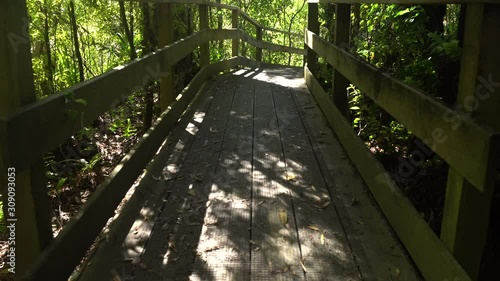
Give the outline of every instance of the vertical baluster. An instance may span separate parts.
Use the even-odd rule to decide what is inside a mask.
[[[500,131],[497,115],[500,109],[500,61],[500,37],[500,4],[468,4],[467,9],[458,98],[458,105],[479,122]],[[494,178],[484,186],[484,192],[481,192],[464,179],[458,172],[451,168],[448,175],[447,188],[441,234],[441,238],[467,273],[474,280],[478,279],[483,254],[489,228],[489,221],[494,185]],[[487,171],[479,171],[483,173],[490,173],[494,175],[498,166],[498,140],[489,147],[490,165]]]
[[[334,43],[338,46],[343,49],[348,49],[350,40],[350,4],[337,4],[336,10]],[[333,101],[341,112],[347,118],[349,114],[347,89],[350,83],[342,74],[335,69],[335,66],[333,66],[334,69],[332,82],[333,84]]]
[[[232,28],[239,28],[239,11],[235,9],[235,10],[232,11]],[[237,38],[232,40],[232,56],[234,57],[239,55],[239,38]]]
[[[308,30],[317,34],[319,34],[318,8],[318,3],[308,3]],[[306,59],[308,67],[314,76],[317,76],[317,54],[311,49],[307,46],[305,46],[307,55],[307,59]],[[306,35],[307,37],[307,32]]]
[[[256,38],[260,45],[260,42],[262,42],[262,27],[258,26],[256,28]],[[257,47],[256,52],[256,61],[261,62],[262,60],[262,49],[261,47]]]
[[[205,4],[200,4],[199,6],[200,22],[200,31],[204,30],[209,28],[208,15],[208,6]],[[207,66],[210,62],[209,53],[209,44],[208,42],[206,43],[201,45],[200,48],[200,63],[201,67]]]

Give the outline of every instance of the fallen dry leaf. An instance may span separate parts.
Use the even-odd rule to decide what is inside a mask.
[[[307,227],[312,230],[319,231],[320,231],[320,229],[314,226],[310,225]]]
[[[322,233],[320,239],[322,245],[324,245],[325,244],[325,240],[324,233]]]
[[[294,174],[290,172],[287,172],[285,176],[285,179],[288,181],[295,181],[297,176]]]
[[[288,219],[286,211],[282,209],[280,209],[279,212],[279,218],[283,226],[287,226],[286,225],[288,221]]]
[[[307,273],[307,270],[302,260],[301,259],[300,263],[305,273],[306,271]]]
[[[321,209],[326,209],[331,203],[331,201],[329,200],[325,202],[321,205]]]
[[[257,245],[255,241],[253,240],[249,240],[249,243],[253,245]]]

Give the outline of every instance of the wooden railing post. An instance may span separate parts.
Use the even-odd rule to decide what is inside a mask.
[[[458,106],[470,114],[475,120],[496,130],[500,131],[497,115],[500,110],[500,60],[500,37],[500,4],[468,4],[466,18],[464,43],[459,84]],[[467,273],[474,280],[478,279],[483,254],[489,229],[489,221],[494,183],[488,183],[481,192],[466,180],[455,170],[450,167],[448,179],[441,234],[441,238]],[[498,164],[498,152],[493,148],[489,147],[490,166],[486,169],[496,169]],[[488,171],[480,171],[484,174]]]
[[[308,3],[308,30],[317,34],[319,34],[319,30],[318,9],[318,3]],[[317,54],[311,49],[307,46],[305,46],[307,55],[307,65],[313,75],[317,75]],[[306,35],[307,37],[307,32]]]
[[[348,49],[350,40],[350,4],[337,4],[336,10],[334,42],[336,45],[343,49]],[[348,102],[348,96],[347,89],[351,83],[342,74],[336,70],[334,65],[333,67],[334,69],[332,82],[333,84],[333,101],[344,116],[348,117],[349,113]]]
[[[262,43],[262,27],[258,26],[256,28],[256,38],[260,44],[261,41]],[[256,60],[257,62],[261,62],[262,60],[262,48],[258,47],[257,46],[256,53]]]
[[[159,17],[158,22],[159,46],[160,48],[170,44],[174,42],[174,27],[173,14],[174,4],[168,3],[160,3],[158,7],[158,15]],[[159,92],[161,109],[162,112],[166,110],[170,104],[174,101],[175,97],[174,76],[174,66],[166,67],[167,61],[163,61],[161,67],[161,73],[166,73],[165,76],[160,77],[160,88]]]
[[[36,98],[32,68],[29,34],[28,29],[29,22],[27,13],[25,0],[11,0],[4,4],[0,12],[0,51],[0,172],[0,184],[4,209],[4,215],[8,226],[15,226],[15,228],[9,228],[15,235],[15,271],[17,276],[21,276],[31,265],[40,253],[52,240],[51,215],[45,178],[44,164],[42,159],[29,168],[21,169],[9,166],[11,159],[17,155],[10,155],[8,137],[6,133],[7,117],[12,114],[21,106],[35,102]],[[36,145],[37,140],[33,139],[33,145]],[[9,205],[14,208],[9,210]],[[7,262],[11,259],[6,257]],[[5,266],[10,268],[11,264]],[[8,236],[13,237],[9,232]]]
[[[205,4],[200,4],[199,6],[200,22],[200,31],[209,28],[208,13],[208,6]],[[200,63],[201,67],[207,66],[210,62],[209,51],[209,45],[207,42],[206,44],[202,44],[200,47]]]
[[[239,28],[239,11],[235,9],[235,10],[232,11],[232,28]],[[232,40],[232,56],[238,56],[239,54],[239,38],[237,38]]]

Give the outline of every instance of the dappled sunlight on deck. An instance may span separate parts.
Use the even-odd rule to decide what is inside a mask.
[[[179,121],[175,134],[181,135],[178,141],[167,141],[164,148],[173,152],[167,159],[157,160],[161,176],[156,180],[161,196],[146,200],[122,246],[122,254],[113,267],[113,275],[139,280],[306,280],[361,280],[361,276],[371,269],[363,267],[364,249],[350,246],[360,234],[350,218],[342,214],[348,203],[339,199],[350,191],[346,190],[340,193],[321,163],[320,149],[336,142],[320,143],[308,136],[311,131],[309,119],[321,118],[321,114],[306,112],[314,103],[299,101],[309,97],[300,92],[304,82],[298,69],[287,70],[283,76],[276,69],[237,70],[216,79],[206,94],[195,101],[192,111]],[[362,227],[366,218],[356,218]],[[344,155],[331,154],[340,160]],[[349,173],[337,169],[336,174]]]

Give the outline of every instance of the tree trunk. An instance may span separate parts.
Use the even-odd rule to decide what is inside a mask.
[[[151,20],[150,13],[149,4],[145,3],[141,3],[141,7],[143,15],[143,49],[144,51],[142,55],[148,54],[156,47],[155,36],[151,26]],[[154,103],[153,96],[153,92],[151,88],[152,84],[153,83],[149,83],[144,86],[144,90],[145,94],[144,98],[146,105],[144,114],[143,119],[143,129],[145,133],[152,125]]]
[[[217,8],[217,27],[218,29],[222,29],[223,25],[223,20],[221,12],[221,8]],[[223,40],[220,40],[218,44],[219,45],[218,48],[219,52],[223,50]],[[221,0],[216,0],[216,2],[220,4],[221,2]]]
[[[46,85],[43,87],[44,95],[49,95],[54,93],[54,69],[52,61],[52,57],[50,41],[50,35],[49,16],[47,0],[45,0],[43,5],[44,21],[44,41],[46,53],[46,58],[45,69],[47,77]]]
[[[288,29],[288,32],[291,33],[292,25],[295,19],[295,18],[302,10],[304,8],[307,1],[308,0],[304,0],[302,5],[296,13],[291,17]],[[293,35],[289,34],[289,47],[292,47],[292,36]],[[288,64],[289,66],[291,63],[291,59],[292,55],[293,54],[289,53]]]
[[[360,19],[361,4],[352,4],[352,9],[354,17],[353,23],[352,26],[352,37],[353,39],[357,37],[359,35],[360,29],[360,25],[361,17]],[[357,44],[352,44],[355,45]]]
[[[83,59],[81,53],[79,44],[78,31],[78,27],[76,21],[75,9],[73,0],[70,0],[69,5],[69,12],[73,39],[76,58],[77,58],[79,74],[79,81],[82,82],[85,80],[84,72]]]
[[[130,51],[129,54],[130,60],[133,60],[137,58],[137,53],[135,48],[133,35],[129,26],[126,15],[125,6],[123,5],[125,5],[123,1],[119,1],[120,14],[120,18],[126,35],[129,46]]]

